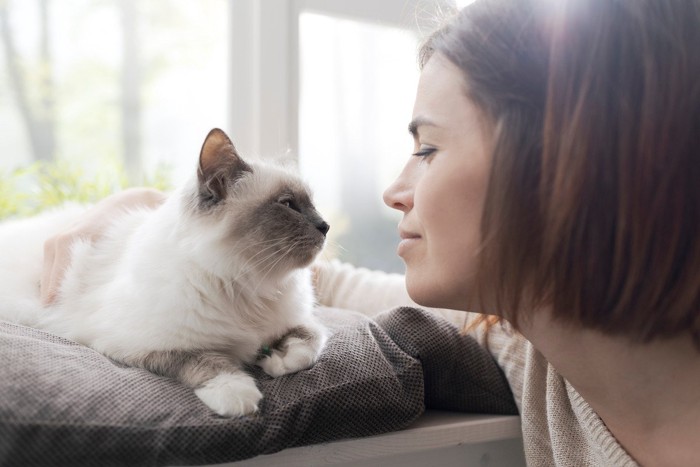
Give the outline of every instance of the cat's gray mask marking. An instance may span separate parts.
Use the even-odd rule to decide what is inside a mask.
[[[198,191],[195,210],[204,215],[213,215],[221,221],[230,224],[230,243],[238,246],[245,259],[265,270],[275,262],[279,271],[308,266],[323,247],[329,226],[314,207],[308,187],[295,175],[284,171],[270,171],[276,178],[268,180],[256,179],[255,174],[267,177],[267,169],[246,163],[237,152],[232,142],[223,131],[214,128],[207,137],[200,153],[198,176]]]

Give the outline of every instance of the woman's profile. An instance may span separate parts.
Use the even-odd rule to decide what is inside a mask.
[[[458,16],[428,39],[421,52],[422,72],[410,127],[416,146],[401,175],[384,194],[386,204],[403,212],[398,252],[406,264],[406,287],[411,298],[420,305],[468,311],[471,322],[481,313],[501,317],[508,325],[477,324],[472,331],[487,346],[504,370],[520,407],[526,456],[529,465],[690,465],[698,461],[694,447],[700,427],[700,169],[698,162],[700,135],[700,54],[700,2],[616,1],[534,1],[480,0],[466,7]],[[333,265],[318,276],[322,302],[350,308],[386,296],[391,278]]]

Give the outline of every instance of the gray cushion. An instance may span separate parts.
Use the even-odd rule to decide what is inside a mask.
[[[384,313],[375,322],[344,310],[320,309],[318,314],[333,333],[318,363],[309,370],[273,379],[257,368],[250,368],[264,396],[258,415],[233,419],[216,416],[190,390],[173,380],[157,376],[141,369],[125,367],[86,347],[45,332],[0,321],[0,465],[100,465],[190,465],[228,462],[276,452],[285,448],[382,433],[407,427],[428,407],[486,413],[517,413],[509,388],[493,359],[468,337],[463,336],[447,322],[421,310],[403,308]]]

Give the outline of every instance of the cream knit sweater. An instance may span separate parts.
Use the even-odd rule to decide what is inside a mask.
[[[474,330],[473,336],[488,349],[505,373],[520,411],[525,455],[529,466],[632,466],[637,465],[619,444],[587,402],[569,385],[525,338],[505,327],[493,326],[487,333],[483,328]],[[369,316],[400,305],[418,306],[409,299],[405,288],[403,276],[364,269],[335,261],[320,264],[317,285],[318,302],[322,305],[355,310]],[[461,327],[475,315],[458,311],[431,309]]]

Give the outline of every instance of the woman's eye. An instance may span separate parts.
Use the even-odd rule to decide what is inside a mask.
[[[431,155],[438,150],[436,148],[428,146],[421,146],[418,151],[412,154],[413,156],[422,157],[427,157]]]

